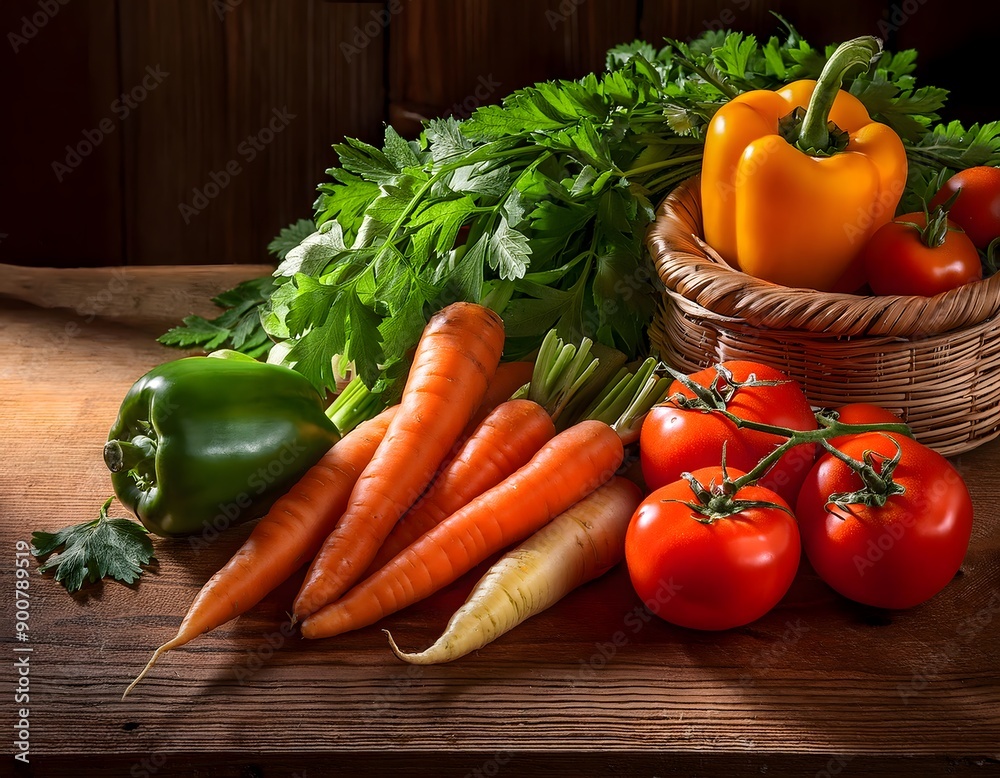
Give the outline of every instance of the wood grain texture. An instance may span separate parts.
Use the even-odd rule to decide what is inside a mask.
[[[282,227],[297,219],[311,217],[316,188],[335,159],[331,145],[350,135],[368,139],[379,134],[383,112],[382,38],[376,37],[348,63],[340,46],[365,19],[371,4],[337,4],[311,0],[289,3],[278,0],[222,4],[219,12],[213,3],[146,0],[121,4],[123,84],[142,83],[150,66],[168,74],[125,125],[125,182],[128,261],[140,264],[214,264],[267,261],[266,246]]]
[[[401,132],[413,137],[419,130],[419,119],[447,115],[465,119],[477,106],[495,103],[518,88],[546,79],[575,78],[603,69],[606,49],[635,38],[637,3],[633,0],[611,3],[575,2],[568,0],[515,0],[490,0],[474,3],[456,3],[445,0],[432,0],[417,3],[389,2],[400,10],[389,26],[390,119]]]
[[[99,317],[157,333],[177,324],[189,314],[213,319],[222,311],[212,303],[212,298],[243,281],[271,275],[274,266],[242,264],[179,268],[172,266],[137,267],[65,268],[26,267],[0,264],[0,296],[33,304],[40,307],[68,309],[79,321],[69,323],[71,332]]]
[[[974,535],[963,570],[943,592],[922,607],[895,614],[856,606],[835,595],[805,566],[778,608],[752,625],[720,634],[672,628],[642,609],[621,566],[477,653],[451,665],[413,668],[394,659],[379,628],[385,626],[406,649],[430,643],[482,571],[473,571],[443,592],[374,626],[325,641],[306,642],[288,627],[286,614],[302,572],[246,615],[166,656],[126,700],[119,697],[156,645],[172,635],[193,596],[250,532],[247,526],[196,541],[155,539],[158,567],[133,588],[108,582],[71,597],[48,577],[31,576],[31,746],[36,775],[139,775],[458,775],[655,775],[977,775],[1000,762],[1000,515],[994,499],[1000,488],[1000,440],[954,460],[971,485],[976,512]],[[0,452],[0,543],[8,559],[0,567],[0,590],[11,614],[14,546],[34,529],[57,529],[93,516],[112,487],[99,453],[126,389],[148,368],[179,355],[134,329],[95,319],[72,338],[64,334],[73,312],[40,309],[15,301],[0,311]],[[10,617],[0,639],[6,658],[14,657]],[[0,684],[11,689],[13,664],[2,662]],[[184,296],[179,277],[170,293]]]
[[[121,119],[114,109],[120,93],[115,0],[92,0],[86,3],[57,3],[53,13],[41,12],[38,0],[8,0],[0,9],[0,27],[4,35],[0,58],[0,90],[4,103],[0,148],[0,169],[4,170],[0,201],[0,261],[24,264],[72,266],[117,265],[123,262]]]

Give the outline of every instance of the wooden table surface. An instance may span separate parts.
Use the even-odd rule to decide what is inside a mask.
[[[979,775],[1000,768],[1000,440],[953,459],[970,484],[976,511],[973,539],[962,571],[942,593],[921,607],[898,613],[856,606],[837,596],[805,567],[777,609],[750,626],[717,634],[674,628],[643,611],[622,566],[468,658],[446,666],[411,667],[394,659],[378,626],[313,643],[289,630],[286,613],[301,576],[285,585],[247,615],[166,656],[124,702],[121,694],[155,647],[172,635],[196,591],[233,553],[250,529],[242,526],[195,550],[187,541],[154,540],[159,565],[132,587],[109,581],[72,596],[49,577],[30,576],[29,642],[15,642],[15,548],[36,529],[53,530],[94,517],[112,487],[100,451],[125,391],[145,370],[182,354],[155,343],[165,312],[195,309],[212,278],[200,274],[197,296],[184,269],[177,268],[143,287],[142,271],[111,294],[113,303],[140,289],[154,321],[103,319],[78,304],[108,286],[108,278],[80,278],[76,301],[48,310],[20,300],[0,299],[0,578],[4,749],[11,760],[22,706],[28,708],[29,765],[13,762],[25,774],[99,776],[620,775]],[[403,647],[422,647],[435,637],[481,571],[474,571],[439,595],[385,620]],[[15,704],[14,697],[23,657],[29,656],[30,703]],[[220,291],[235,278],[231,267],[216,277]]]

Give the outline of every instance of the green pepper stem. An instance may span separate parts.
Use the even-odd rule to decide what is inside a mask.
[[[131,470],[143,461],[149,458],[155,454],[155,447],[152,441],[144,437],[141,444],[120,440],[110,440],[104,445],[103,455],[106,466],[113,473]]]
[[[866,70],[878,59],[882,52],[882,41],[872,36],[862,36],[842,43],[834,52],[823,68],[809,102],[801,127],[796,146],[807,153],[811,153],[816,150],[824,150],[830,147],[829,115],[836,97],[841,87],[848,70],[859,65],[864,66]]]

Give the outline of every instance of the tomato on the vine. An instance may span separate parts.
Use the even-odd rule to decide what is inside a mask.
[[[962,228],[977,248],[985,249],[994,238],[1000,237],[1000,168],[989,166],[974,166],[958,172],[951,176],[930,201],[929,206],[933,208],[943,204],[956,193],[960,192],[949,210],[950,218]]]
[[[640,430],[639,445],[641,468],[648,489],[652,490],[677,480],[683,472],[721,464],[724,443],[726,465],[748,472],[785,439],[780,436],[760,431],[738,428],[734,422],[717,412],[687,407],[675,397],[694,399],[695,393],[676,379],[669,389],[668,400],[648,411]],[[781,371],[765,364],[746,360],[732,360],[689,374],[688,378],[700,387],[717,389],[718,399],[728,412],[741,419],[796,430],[812,430],[817,428],[816,418],[800,385]],[[790,448],[760,480],[759,484],[777,492],[792,505],[799,487],[815,457],[815,444],[803,444]]]
[[[942,211],[936,210],[929,216],[921,211],[902,215],[878,228],[862,248],[860,260],[872,291],[878,295],[905,295],[932,296],[982,278],[982,261],[972,240]]]
[[[921,604],[940,592],[957,573],[967,552],[972,530],[973,507],[968,488],[958,471],[945,457],[913,439],[869,433],[844,439],[836,448],[857,462],[869,461],[873,475],[866,491],[866,481],[851,466],[829,452],[821,455],[808,475],[797,499],[796,512],[805,553],[819,577],[843,596],[866,605],[901,610]],[[864,499],[867,492],[877,496]]]
[[[653,491],[638,507],[626,533],[625,560],[633,588],[650,611],[674,625],[704,630],[722,630],[745,625],[765,615],[785,596],[797,573],[801,552],[800,532],[787,504],[778,494],[761,486],[745,485],[734,494],[738,512],[717,518],[699,513],[689,504],[699,499],[688,480],[680,479]],[[690,476],[715,495],[723,482],[723,469],[717,466],[695,470]],[[728,477],[735,480],[742,472],[727,468]],[[739,501],[748,501],[747,507],[739,507]]]

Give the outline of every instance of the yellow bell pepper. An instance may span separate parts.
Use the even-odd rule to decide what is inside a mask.
[[[818,81],[800,79],[777,91],[757,90],[741,94],[717,110],[707,129],[700,186],[705,240],[731,265],[751,275],[783,285],[829,291],[854,291],[865,283],[858,256],[862,247],[877,228],[893,218],[906,182],[907,160],[902,140],[889,126],[872,121],[862,102],[841,88],[845,72],[859,65],[869,67],[882,53],[881,41],[867,35],[842,44],[829,59]]]

